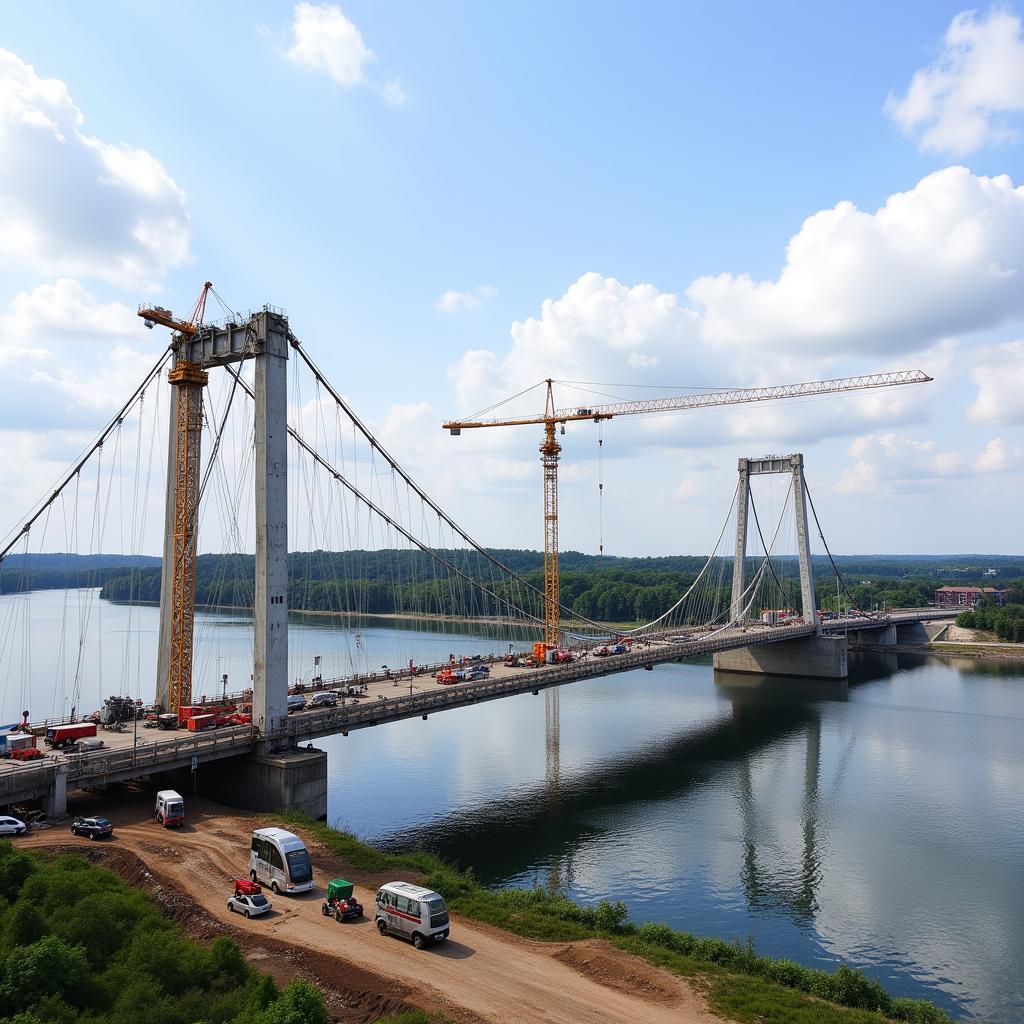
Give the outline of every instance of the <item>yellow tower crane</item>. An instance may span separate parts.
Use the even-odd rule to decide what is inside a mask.
[[[177,357],[167,379],[177,390],[174,448],[174,489],[173,522],[166,525],[173,531],[173,555],[171,567],[165,565],[164,572],[171,571],[170,643],[167,680],[168,712],[177,713],[179,706],[191,704],[195,594],[195,558],[199,495],[202,416],[202,391],[208,380],[208,375],[199,364]],[[202,325],[207,296],[212,288],[211,282],[206,282],[187,319],[177,319],[169,309],[149,304],[140,305],[138,313],[150,330],[156,323],[168,327],[183,339],[190,339]]]
[[[620,416],[646,414],[831,394],[909,384],[929,382],[933,379],[922,371],[899,371],[794,384],[715,391],[649,400],[631,401],[586,407],[559,409],[555,407],[552,380],[547,380],[545,412],[541,415],[481,420],[452,420],[441,425],[455,436],[465,429],[530,425],[544,425],[544,438],[540,446],[544,485],[544,546],[545,642],[550,648],[559,646],[558,505],[557,475],[561,447],[556,438],[556,426],[572,421],[591,420],[598,423]]]

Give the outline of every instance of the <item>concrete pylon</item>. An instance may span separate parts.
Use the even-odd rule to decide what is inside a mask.
[[[820,621],[818,613],[811,561],[806,496],[802,454],[796,453],[788,456],[770,456],[754,459],[740,459],[738,464],[739,482],[737,497],[737,523],[731,606],[731,617],[734,622],[742,615],[746,602],[743,596],[745,584],[745,569],[750,491],[750,477],[754,475],[791,474],[796,523],[801,590],[802,614],[805,622],[814,625],[820,633]]]
[[[287,535],[287,364],[290,334],[287,319],[281,310],[269,306],[236,322],[200,326],[192,336],[174,335],[174,366],[186,361],[204,370],[250,359],[255,359],[255,505],[256,519],[253,700],[253,722],[265,736],[283,730],[287,720]],[[156,700],[167,708],[171,630],[172,578],[174,570],[173,528],[175,476],[174,459],[179,389],[172,388],[167,502],[157,675]]]
[[[741,458],[738,463],[739,482],[736,500],[736,540],[732,588],[730,617],[733,622],[739,620],[743,613],[745,605],[743,598],[745,586],[745,567],[750,490],[749,481],[748,460]]]
[[[282,324],[265,324],[262,347],[255,357],[255,492],[256,542],[254,607],[253,721],[265,735],[283,727],[287,720],[287,655],[288,651],[287,556],[287,366],[288,350],[287,321]]]

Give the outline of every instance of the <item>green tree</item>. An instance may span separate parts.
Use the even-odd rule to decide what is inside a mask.
[[[88,965],[84,950],[65,944],[57,935],[50,935],[30,945],[13,949],[8,956],[4,968],[3,992],[8,1004],[19,1009],[26,1009],[48,995],[71,995],[81,988],[88,974]]]
[[[293,978],[282,992],[276,1001],[269,1006],[259,1018],[260,1024],[331,1024],[331,1019],[324,1006],[322,997],[317,989],[308,982],[300,978]]]

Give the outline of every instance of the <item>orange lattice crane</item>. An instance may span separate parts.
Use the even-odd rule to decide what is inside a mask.
[[[599,423],[619,416],[655,413],[811,396],[926,382],[933,380],[921,370],[891,372],[821,381],[764,387],[714,391],[649,400],[623,402],[586,407],[559,409],[555,407],[552,380],[547,380],[545,412],[541,415],[481,420],[452,420],[441,425],[456,436],[465,429],[543,424],[545,433],[540,448],[544,482],[544,548],[545,642],[550,648],[559,646],[558,507],[557,470],[561,449],[556,437],[556,427],[572,421],[589,420]]]
[[[173,553],[171,566],[164,565],[164,572],[170,571],[172,583],[171,597],[166,712],[177,713],[180,706],[191,705],[195,592],[196,533],[198,516],[202,411],[202,392],[208,380],[208,374],[199,364],[180,358],[176,355],[167,379],[176,388],[176,430],[174,444],[174,487],[173,522],[166,525],[173,533]],[[168,327],[183,339],[190,339],[202,325],[207,297],[213,285],[207,280],[187,319],[177,319],[169,309],[149,304],[140,305],[138,314],[151,330],[156,323]]]

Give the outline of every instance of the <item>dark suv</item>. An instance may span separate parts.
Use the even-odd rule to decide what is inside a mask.
[[[109,819],[101,816],[93,817],[75,818],[70,829],[75,836],[87,836],[92,839],[111,836],[113,832],[113,826]]]

